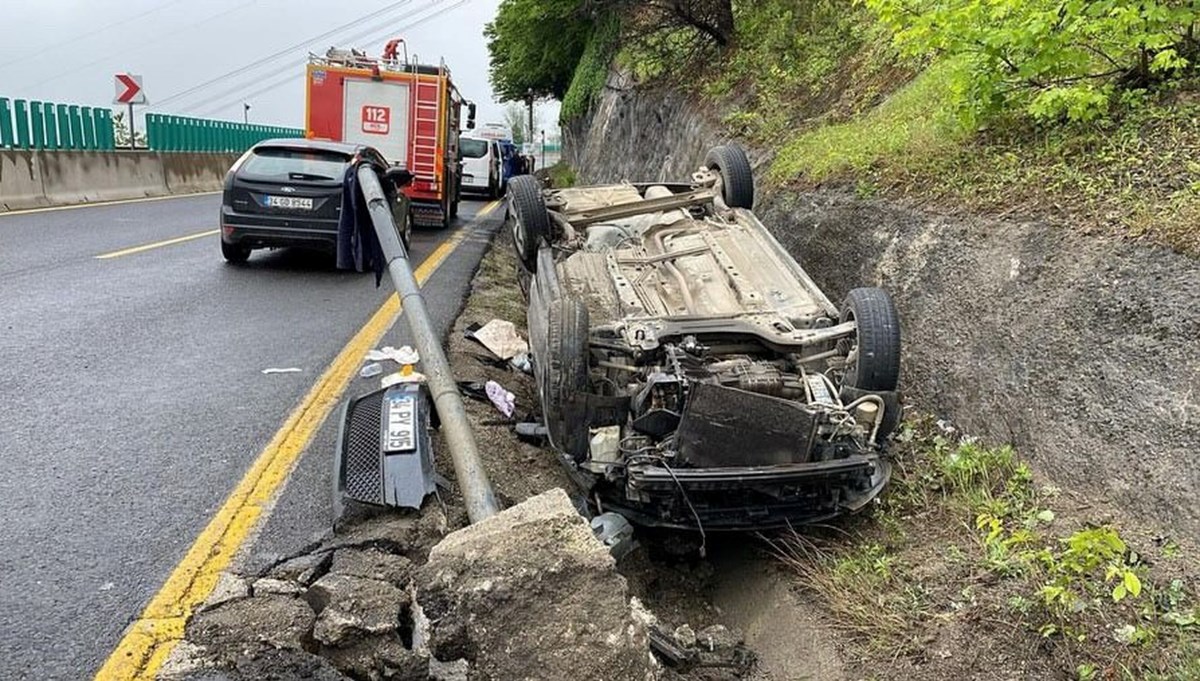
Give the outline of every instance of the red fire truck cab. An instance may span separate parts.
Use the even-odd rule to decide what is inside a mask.
[[[448,226],[456,215],[461,187],[461,162],[459,144],[461,108],[466,103],[454,85],[444,61],[435,67],[410,61],[401,39],[389,42],[382,58],[372,58],[358,50],[331,49],[323,56],[311,55],[307,71],[306,133],[308,138],[367,144],[379,150],[389,162],[405,167],[414,174],[414,181],[404,190],[410,201],[415,224],[442,227]],[[468,104],[467,129],[474,128],[474,104]]]

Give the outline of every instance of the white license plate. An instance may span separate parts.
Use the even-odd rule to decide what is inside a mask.
[[[386,425],[384,450],[388,452],[409,451],[416,449],[415,400],[410,396],[396,396],[389,398],[386,407]]]
[[[267,207],[300,210],[313,210],[313,198],[273,196],[267,196]]]

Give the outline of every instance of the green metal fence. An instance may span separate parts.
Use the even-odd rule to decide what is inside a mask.
[[[77,150],[109,150],[115,148],[111,110],[106,109],[0,97],[0,148],[22,149]]]
[[[247,124],[216,120],[193,118],[160,114],[146,114],[147,140],[151,149],[161,151],[206,152],[220,153],[240,152],[263,140],[273,138],[298,138],[304,135],[303,129]]]
[[[43,150],[112,150],[116,148],[112,111],[108,109],[0,97],[0,149]],[[224,121],[147,113],[145,133],[149,148],[158,151],[227,153],[241,152],[263,139],[303,137],[302,129],[247,124]]]

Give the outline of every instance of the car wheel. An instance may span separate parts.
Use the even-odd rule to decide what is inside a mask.
[[[221,251],[224,258],[228,262],[238,264],[246,262],[251,254],[251,249],[246,246],[235,244],[228,244],[222,238],[221,243]]]
[[[724,203],[731,208],[743,208],[748,210],[753,208],[755,190],[753,177],[749,161],[743,149],[736,143],[712,148],[706,156],[705,165],[708,169],[716,171],[720,178],[719,189]]]
[[[843,381],[845,385],[862,390],[888,392],[895,391],[898,386],[900,367],[901,333],[897,311],[889,293],[877,288],[859,288],[850,291],[843,305],[840,317],[842,322],[853,321],[857,325],[850,350],[852,360],[846,369]]]
[[[535,356],[534,361],[543,363],[540,373],[539,390],[543,413],[551,443],[578,463],[587,459],[589,448],[589,426],[585,421],[586,395],[589,391],[588,309],[578,299],[563,297],[550,302],[547,316],[546,353],[540,357]]]
[[[540,183],[532,176],[518,176],[509,181],[510,201],[513,209],[512,236],[515,248],[518,256],[530,272],[536,272],[537,253],[542,241],[549,238],[551,230],[549,215],[542,197]]]
[[[401,238],[406,254],[410,251],[412,237],[414,229],[413,217],[411,211],[406,210],[403,225],[401,232]]]

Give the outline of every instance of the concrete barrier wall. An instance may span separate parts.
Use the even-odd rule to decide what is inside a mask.
[[[25,151],[2,151],[0,155],[0,211],[18,208],[46,205],[42,180],[38,158],[41,154]]]
[[[29,208],[213,191],[220,190],[226,172],[239,155],[233,154],[170,153],[118,151],[0,151],[0,212]]]

